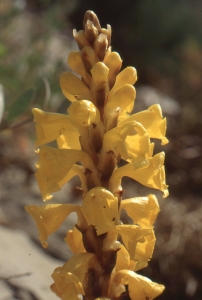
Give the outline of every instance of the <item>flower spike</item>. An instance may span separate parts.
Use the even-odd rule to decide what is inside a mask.
[[[79,176],[81,183],[81,198],[80,204],[50,204],[42,206],[31,205],[26,207],[26,211],[32,216],[36,223],[39,231],[39,238],[44,249],[48,246],[48,237],[57,230],[73,211],[77,214],[77,221],[73,229],[68,231],[65,238],[65,242],[74,255],[63,265],[54,270],[52,276],[54,282],[51,286],[51,290],[62,300],[97,299],[107,299],[120,300],[124,299],[139,300],[154,299],[163,292],[164,286],[136,273],[146,267],[152,258],[155,242],[154,223],[160,210],[156,195],[150,194],[145,197],[136,197],[125,200],[122,185],[122,177],[130,177],[146,187],[159,190],[164,193],[164,197],[168,196],[168,186],[166,185],[164,163],[165,153],[161,152],[153,155],[154,145],[153,139],[160,139],[162,145],[167,144],[166,131],[166,121],[158,104],[154,104],[144,111],[132,115],[136,93],[134,85],[137,80],[137,73],[135,67],[128,67],[122,70],[122,60],[119,54],[111,49],[111,27],[102,28],[96,14],[90,10],[84,14],[83,29],[79,31],[73,30],[73,35],[78,45],[79,51],[74,51],[69,54],[67,62],[74,74],[70,72],[64,72],[60,77],[60,84],[63,94],[71,103],[66,114],[48,113],[36,108],[32,109],[36,126],[37,139],[35,144],[39,158],[36,168],[36,177],[43,199],[48,200],[52,197],[52,193],[59,191],[73,176]],[[131,220],[129,225],[121,220],[123,209]],[[56,147],[50,147],[49,143],[54,141],[58,142]]]

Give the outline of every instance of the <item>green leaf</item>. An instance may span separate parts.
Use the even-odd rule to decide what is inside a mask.
[[[16,118],[22,115],[27,109],[30,105],[32,100],[33,94],[33,89],[28,89],[21,95],[17,98],[17,100],[12,103],[9,109],[8,118],[7,116],[7,121],[11,121]]]

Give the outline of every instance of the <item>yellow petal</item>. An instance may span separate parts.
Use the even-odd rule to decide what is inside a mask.
[[[77,101],[75,100],[80,100],[84,99],[88,100],[92,100],[92,96],[90,91],[86,85],[76,76],[73,74],[69,72],[65,72],[61,74],[60,79],[60,84],[63,94],[72,102]]]
[[[79,150],[65,149],[59,149],[43,146],[39,149],[39,161],[36,167],[37,167],[36,178],[41,192],[44,200],[50,199],[49,194],[54,192],[60,190],[60,186],[64,184],[64,180],[65,176],[68,180],[68,173],[76,162],[79,161],[87,167],[92,173],[96,170],[89,156],[84,152]]]
[[[130,122],[125,124],[121,127],[116,127],[106,132],[104,136],[103,142],[103,146],[101,151],[101,155],[100,162],[103,154],[107,154],[110,151],[115,151],[117,155],[121,155],[121,158],[125,160],[130,162],[134,159],[142,160],[148,156],[150,152],[150,140],[148,135],[145,129],[140,123],[136,122]]]
[[[56,283],[60,282],[60,291],[57,287],[55,283],[50,286],[50,288],[57,296],[63,300],[70,300],[68,299],[75,300],[81,300],[80,296],[78,295],[81,295],[81,290],[83,293],[83,289],[81,283],[79,282],[76,284],[72,282],[73,277],[72,279],[71,273],[70,273],[65,277],[66,278],[61,280],[61,276],[54,276],[54,279]],[[68,283],[68,284],[66,283],[67,281]],[[59,268],[58,271],[60,270]]]
[[[126,165],[115,170],[112,175],[110,179],[109,188],[112,193],[116,193],[117,189],[121,182],[122,176],[126,176],[130,177],[144,185],[148,187],[157,189],[161,190],[164,194],[163,197],[167,197],[169,193],[168,192],[168,187],[165,182],[165,170],[163,165],[165,156],[164,152],[161,152],[150,158],[141,162],[142,161],[138,161],[138,165],[134,159],[133,163],[130,163]]]
[[[50,204],[43,206],[39,207],[35,205],[27,206],[25,208],[28,213],[32,216],[36,223],[39,231],[39,238],[43,247],[45,248],[49,246],[47,242],[48,236],[55,232],[60,226],[63,222],[68,216],[70,214],[73,212],[77,212],[79,211],[79,207],[78,205],[68,204]]]
[[[65,135],[66,139],[66,145],[70,148],[76,149],[80,146],[79,141],[79,135],[78,131],[74,125],[72,123],[69,116],[55,113],[47,113],[42,110],[35,108],[32,110],[34,115],[34,120],[36,123],[36,129],[37,135],[36,146],[40,146],[61,138],[62,139]]]
[[[99,59],[95,51],[91,46],[89,47],[90,46],[86,46],[81,50],[80,54],[81,52],[81,57],[85,67],[86,71],[90,74],[90,71],[97,62],[99,62]],[[82,98],[84,99],[91,100],[87,98],[86,98]]]
[[[89,226],[90,225],[94,225],[96,229],[97,233],[97,235],[103,234],[103,233],[107,232],[115,227],[114,223],[118,218],[118,200],[107,190],[103,188],[99,187],[90,190],[86,195],[83,202],[83,207],[82,205],[81,210]]]
[[[137,261],[136,260],[136,251],[137,243],[140,242],[144,242],[144,237],[150,234],[152,229],[150,228],[141,228],[140,226],[134,225],[128,225],[122,224],[124,225],[117,225],[116,228],[117,234],[118,232],[121,236],[124,244],[128,251],[130,255],[131,260]]]
[[[69,116],[73,123],[77,124],[84,127],[88,127],[93,124],[98,124],[100,121],[100,115],[98,110],[94,104],[90,101],[86,100],[79,100],[81,101],[73,102],[68,109]]]
[[[138,225],[146,227],[148,226],[152,226],[160,210],[159,207],[158,202],[155,195],[150,194],[146,197],[138,197],[127,199],[121,201],[121,209],[124,209],[127,213],[129,217],[133,220],[134,224],[138,224]]]
[[[108,81],[108,76],[109,70],[107,66],[103,63],[101,62],[99,62],[94,65],[95,66],[91,69],[92,79],[90,88],[93,96],[93,102],[97,104],[96,105],[97,107],[104,106],[105,99],[107,98],[109,90]]]
[[[69,230],[65,238],[65,241],[69,247],[71,251],[75,254],[83,252],[87,252],[86,251],[83,244],[82,239],[82,235],[80,231],[75,227],[74,226],[73,230]]]
[[[86,178],[84,174],[84,170],[82,166],[75,164],[74,164],[68,173],[63,179],[58,182],[58,184],[60,188],[64,185],[72,178],[76,176],[78,176],[80,178],[81,184],[81,189],[83,190],[83,194],[84,196],[87,192],[88,191],[86,183]]]
[[[120,249],[117,253],[116,266],[115,265],[116,271],[117,272],[124,269],[129,269],[130,265],[130,256],[128,252],[124,246],[125,245],[120,244]]]
[[[137,73],[135,68],[133,67],[128,67],[124,69],[116,76],[116,80],[115,84],[111,90],[110,89],[109,96],[109,101],[116,91],[123,87],[126,83],[127,84],[133,85],[137,80]]]
[[[134,130],[134,134],[127,134],[125,138],[125,143],[121,145],[127,150],[127,156],[122,155],[122,158],[130,162],[133,160],[142,160],[149,156],[150,150],[150,142],[149,135],[141,124],[137,122],[130,122],[126,124],[126,128],[130,128],[130,126],[133,126]]]
[[[105,118],[107,123],[107,131],[110,126],[110,124],[114,120],[111,120],[113,116],[116,111],[119,112],[119,120],[126,117],[125,116],[132,111],[134,105],[134,101],[136,96],[136,92],[134,87],[131,85],[127,84],[115,92],[113,96],[109,99],[105,106],[104,111]]]
[[[144,237],[144,241],[142,242],[138,242],[136,246],[135,253],[135,257],[136,265],[134,270],[137,271],[143,268],[147,267],[148,263],[150,260],[152,256],[156,239],[153,230],[151,230],[151,232],[147,235]]]
[[[116,75],[117,75],[122,65],[122,60],[120,56],[117,52],[111,52],[104,60],[105,65],[109,68],[109,72],[108,79],[110,88],[112,88],[114,84],[116,79]]]
[[[150,106],[147,110],[137,113],[131,116],[127,119],[121,121],[117,126],[121,126],[127,122],[133,120],[138,122],[142,124],[147,131],[151,139],[152,138],[156,138],[161,139],[163,145],[167,144],[168,142],[167,138],[165,137],[166,131],[166,120],[165,118],[163,119],[161,108],[159,104],[155,104],[155,105]]]
[[[80,253],[76,254],[65,263],[62,267],[56,268],[52,275],[52,277],[55,283],[52,286],[52,290],[58,294],[61,298],[66,300],[70,299],[74,300],[80,294],[84,295],[84,291],[87,286],[88,278],[88,269],[91,268],[97,272],[97,273],[101,273],[101,269],[97,260],[94,254],[90,253]]]
[[[165,287],[163,285],[153,282],[149,279],[146,277],[139,275],[132,271],[126,270],[122,270],[117,273],[113,279],[113,282],[117,284],[118,285],[128,285],[129,295],[131,299],[132,300],[137,300],[153,299],[160,295],[163,291]],[[113,297],[113,293],[112,291],[112,295]]]
[[[149,163],[148,167],[143,169],[139,169],[133,172],[135,173],[131,174],[133,179],[134,179],[146,186],[157,189],[161,190],[164,194],[164,197],[168,196],[168,187],[165,182],[165,171],[163,163],[164,163],[165,154],[166,153],[162,152],[157,154],[151,158],[148,159]]]
[[[57,144],[59,149],[68,149],[81,150],[81,147],[79,137],[80,135],[78,129],[72,123],[72,127],[70,126],[67,131],[66,129],[65,132],[57,138]]]
[[[68,64],[72,70],[81,76],[86,84],[90,87],[91,77],[86,71],[83,62],[81,58],[80,52],[70,52],[69,56],[68,57]]]
[[[73,300],[80,300],[79,294],[80,295],[84,295],[84,292],[82,284],[76,276],[70,272],[63,272],[61,267],[59,267],[53,272],[52,277],[55,282],[56,283],[52,284],[51,289],[57,296],[64,300],[72,299]]]

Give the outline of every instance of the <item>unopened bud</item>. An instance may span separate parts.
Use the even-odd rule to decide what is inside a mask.
[[[111,44],[111,36],[112,32],[111,27],[108,23],[107,25],[107,29],[103,28],[101,29],[102,33],[106,35],[107,36],[108,44],[108,48]]]
[[[84,27],[86,37],[88,41],[92,44],[93,44],[95,40],[98,35],[98,31],[96,27],[94,25],[92,21],[88,20],[87,21],[85,25],[85,29]]]
[[[106,51],[108,47],[108,42],[107,35],[103,34],[100,34],[96,39],[94,43],[94,48],[97,55],[102,62],[104,58],[105,57]]]
[[[77,43],[80,50],[84,48],[86,46],[90,46],[90,44],[86,37],[85,32],[82,30],[81,29],[78,33],[76,29],[73,29],[73,36]]]
[[[109,69],[109,74],[108,78],[110,89],[113,87],[116,80],[116,77],[121,68],[122,64],[122,61],[120,55],[116,52],[111,52],[108,56],[104,61],[104,62]]]
[[[108,76],[109,70],[104,63],[100,62],[99,62],[91,69],[92,79],[90,88],[93,96],[93,99],[97,106],[99,108],[103,107],[109,91],[108,80]]]
[[[100,32],[101,34],[101,28],[98,17],[97,16],[94,12],[89,10],[89,11],[86,12],[84,16],[83,25],[84,29],[85,27],[85,26],[88,20],[92,22],[97,29],[99,34]]]
[[[87,73],[91,74],[90,71],[94,65],[98,62],[99,62],[99,59],[95,52],[93,48],[91,47],[85,46],[87,47],[84,47],[81,51],[81,58],[84,64],[85,68],[86,69]]]

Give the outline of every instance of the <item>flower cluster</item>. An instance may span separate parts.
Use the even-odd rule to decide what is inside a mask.
[[[40,207],[32,205],[25,208],[36,222],[39,230],[40,240],[43,247],[48,247],[47,237],[57,230],[70,213],[76,212],[78,217],[77,223],[73,229],[68,231],[65,240],[74,255],[64,265],[57,268],[52,275],[54,283],[50,288],[63,300],[90,299],[104,299],[121,300],[125,299],[140,300],[150,300],[155,298],[164,290],[164,286],[151,281],[135,272],[145,267],[152,256],[155,240],[153,225],[159,211],[159,206],[155,195],[149,195],[145,197],[138,197],[122,200],[123,191],[121,186],[122,178],[127,176],[148,187],[160,190],[167,196],[168,192],[165,181],[164,160],[164,152],[153,155],[154,144],[151,139],[161,139],[162,145],[168,142],[165,136],[166,124],[159,105],[153,105],[144,111],[130,115],[133,109],[136,92],[133,86],[137,79],[136,69],[132,67],[127,67],[121,71],[122,60],[118,53],[111,51],[111,27],[101,28],[98,18],[92,11],[87,11],[84,17],[83,30],[73,32],[74,37],[78,44],[80,51],[71,52],[68,57],[68,64],[74,73],[66,72],[61,75],[60,84],[64,95],[72,102],[66,115],[45,112],[37,108],[33,109],[37,135],[36,145],[38,149],[39,161],[37,165],[36,178],[44,200],[50,200],[52,193],[58,191],[74,176],[79,176],[81,182],[82,200],[81,205],[71,204],[48,204]],[[120,217],[123,209],[131,219],[133,224],[123,224]],[[57,149],[45,145],[55,140],[57,144]]]

